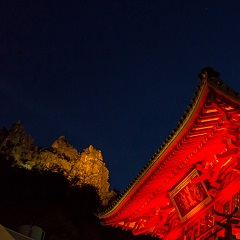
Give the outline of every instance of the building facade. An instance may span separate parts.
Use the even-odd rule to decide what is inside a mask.
[[[194,98],[177,126],[147,164],[114,204],[105,211],[99,214],[104,224],[131,230],[135,235],[142,234],[149,234],[164,240],[171,240],[236,239],[240,239],[240,134],[240,95],[225,85],[219,78],[219,73],[207,66],[198,76],[200,81]]]

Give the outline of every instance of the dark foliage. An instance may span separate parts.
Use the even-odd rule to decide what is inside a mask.
[[[124,240],[139,239],[154,239],[149,236],[133,236],[131,232],[109,227],[102,226],[99,219],[93,214],[101,207],[99,197],[95,188],[91,186],[87,185],[81,187],[70,187],[66,178],[59,173],[47,172],[40,173],[36,170],[28,170],[16,168],[11,166],[11,161],[5,160],[4,156],[0,156],[0,185],[1,189],[0,208],[0,224],[17,231],[19,226],[25,224],[32,224],[43,228],[46,233],[45,240],[78,240],[82,239],[87,240],[126,239]]]

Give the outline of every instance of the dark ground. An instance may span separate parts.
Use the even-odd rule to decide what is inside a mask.
[[[123,231],[119,228],[114,228],[106,226],[102,226],[99,219],[95,215],[98,209],[102,209],[98,195],[96,191],[92,186],[86,185],[81,188],[77,187],[70,187],[69,183],[60,173],[44,172],[41,173],[36,170],[28,170],[11,167],[11,162],[6,160],[2,155],[0,161],[0,186],[1,190],[0,207],[0,223],[4,226],[13,230],[17,231],[20,225],[35,225],[41,227],[46,233],[45,240],[104,240],[109,239],[124,240],[139,239],[146,240],[155,239],[149,236],[133,236],[130,231]]]

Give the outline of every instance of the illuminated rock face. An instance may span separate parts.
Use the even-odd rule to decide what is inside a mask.
[[[109,185],[108,181],[109,177],[109,172],[103,161],[103,159],[101,151],[96,149],[91,145],[81,153],[69,144],[63,136],[56,140],[48,150],[34,145],[34,139],[29,135],[25,134],[24,129],[20,122],[16,122],[9,131],[5,128],[0,131],[0,153],[4,155],[8,160],[13,159],[13,165],[31,170],[33,167],[40,170],[49,170],[55,172],[60,172],[69,180],[72,185],[78,185],[80,186],[86,184],[92,185],[98,189],[99,195],[103,205],[107,205],[109,199],[115,195],[114,191],[109,191]]]

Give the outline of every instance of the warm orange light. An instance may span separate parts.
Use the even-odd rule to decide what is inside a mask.
[[[229,163],[232,159],[232,158],[231,156],[228,160],[228,162],[227,160],[225,164],[223,164],[222,168],[223,167]]]

